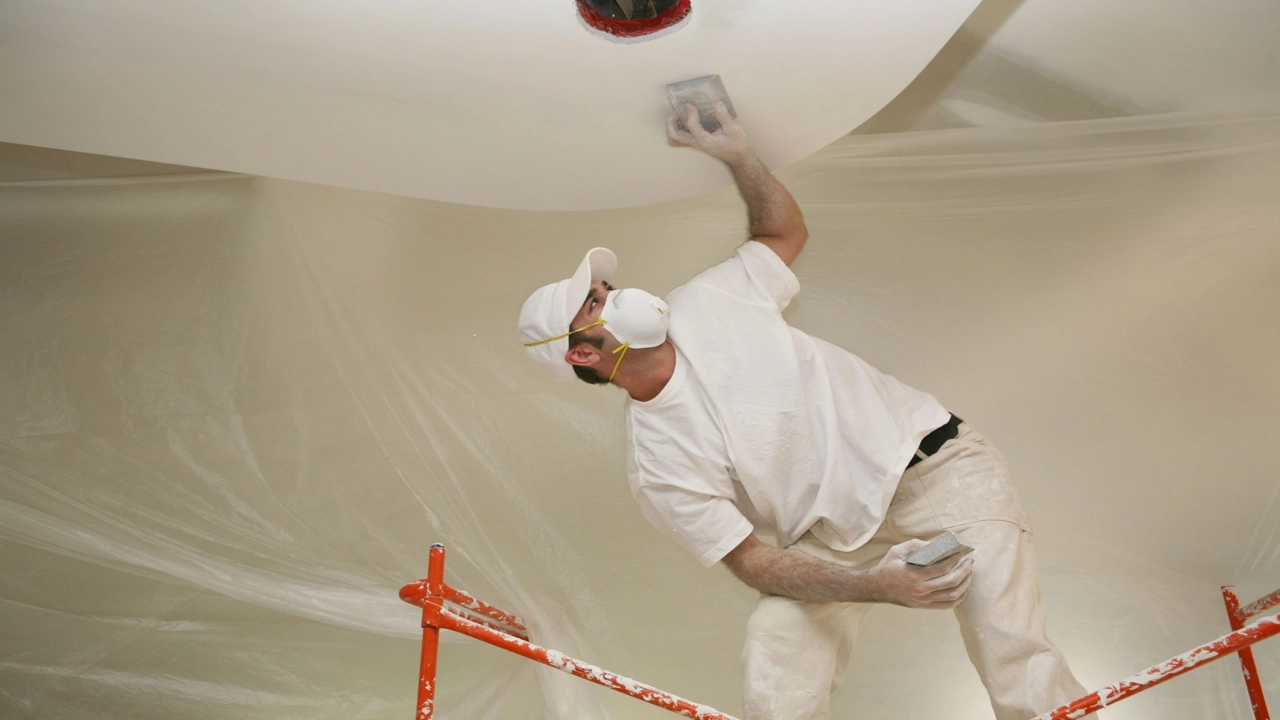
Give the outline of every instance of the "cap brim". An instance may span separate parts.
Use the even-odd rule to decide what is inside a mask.
[[[565,299],[566,326],[572,321],[587,298],[593,281],[599,280],[607,282],[611,280],[617,268],[617,257],[611,250],[601,247],[596,247],[587,252],[579,266],[570,279]]]

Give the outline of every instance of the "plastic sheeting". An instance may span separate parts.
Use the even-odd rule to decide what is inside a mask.
[[[428,544],[446,542],[450,582],[531,620],[535,640],[730,713],[739,711],[737,657],[754,594],[720,568],[706,570],[644,523],[627,492],[623,469],[619,391],[550,381],[514,342],[514,318],[527,292],[570,271],[587,247],[604,243],[620,254],[619,282],[663,293],[730,253],[744,237],[744,208],[731,190],[652,207],[582,214],[499,211],[256,178],[213,174],[148,180],[0,183],[0,714],[5,717],[188,718],[411,718],[418,615],[395,592],[424,573]],[[789,311],[790,322],[937,396],[1002,447],[1036,529],[1052,632],[1087,687],[1100,686],[1228,631],[1216,586],[1235,582],[1246,601],[1280,585],[1280,419],[1280,114],[1227,118],[1169,116],[1030,127],[848,138],[779,174],[805,209],[812,240],[795,267],[805,289]],[[872,613],[834,712],[837,718],[990,717],[950,614],[885,607]],[[469,641],[442,648],[440,715],[458,720],[488,718],[664,717],[661,711]],[[1108,718],[1248,718],[1239,667],[1229,659],[1110,710]],[[1258,646],[1263,684],[1280,703],[1280,646]]]

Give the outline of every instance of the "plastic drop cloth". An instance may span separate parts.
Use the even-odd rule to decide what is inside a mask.
[[[499,211],[256,178],[216,175],[131,180],[0,184],[0,718],[412,718],[417,660],[417,612],[396,599],[398,586],[424,575],[429,543],[447,543],[449,582],[530,619],[536,641],[733,714],[739,711],[738,653],[754,594],[720,567],[706,570],[644,523],[625,488],[619,391],[553,382],[524,357],[512,331],[519,306],[534,287],[566,276],[589,246],[606,244],[620,254],[619,282],[663,293],[731,253],[744,236],[745,211],[732,189],[664,205],[608,212],[546,213]],[[805,209],[812,240],[795,267],[804,287],[788,319],[937,397],[994,440],[1008,457],[1035,530],[1052,633],[1086,686],[1098,687],[1228,632],[1217,586],[1234,582],[1247,602],[1280,584],[1280,113],[1243,117],[1166,116],[1071,124],[848,138],[779,173]],[[991,717],[950,614],[885,607],[872,613],[834,707],[835,718]],[[441,649],[441,718],[661,718],[664,712],[475,642],[450,642]],[[1229,658],[1113,708],[1107,718],[1249,718],[1239,666]],[[1256,648],[1265,688],[1280,703],[1280,640]]]

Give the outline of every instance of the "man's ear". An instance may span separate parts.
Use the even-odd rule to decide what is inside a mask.
[[[601,350],[588,343],[577,343],[568,350],[565,355],[565,361],[571,365],[589,367],[594,365],[602,358],[603,354]]]

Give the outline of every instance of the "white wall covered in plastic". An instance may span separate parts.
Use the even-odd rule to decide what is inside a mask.
[[[563,277],[593,244],[618,251],[618,282],[664,293],[728,254],[744,239],[745,212],[732,190],[630,211],[543,213],[483,209],[274,180],[209,175],[134,181],[0,183],[0,717],[404,719],[412,716],[417,614],[395,598],[399,585],[424,575],[427,545],[446,542],[452,583],[533,620],[535,640],[734,714],[739,710],[737,657],[753,594],[721,568],[706,570],[644,523],[625,488],[619,392],[551,381],[525,358],[512,329],[520,303],[535,286]],[[1227,632],[1217,585],[1235,582],[1247,599],[1280,586],[1280,157],[1280,115],[1237,117],[1169,116],[1031,127],[847,138],[780,173],[805,210],[812,240],[795,267],[804,288],[788,320],[936,396],[1002,447],[1035,527],[1052,633],[1092,689]],[[949,613],[877,608],[834,705],[837,718],[990,717]],[[442,648],[440,713],[454,719],[553,717],[663,718],[662,712],[480,645],[457,642]],[[1228,659],[1111,710],[1108,719],[1247,717],[1239,668]],[[1280,704],[1280,645],[1259,646],[1263,682]]]

